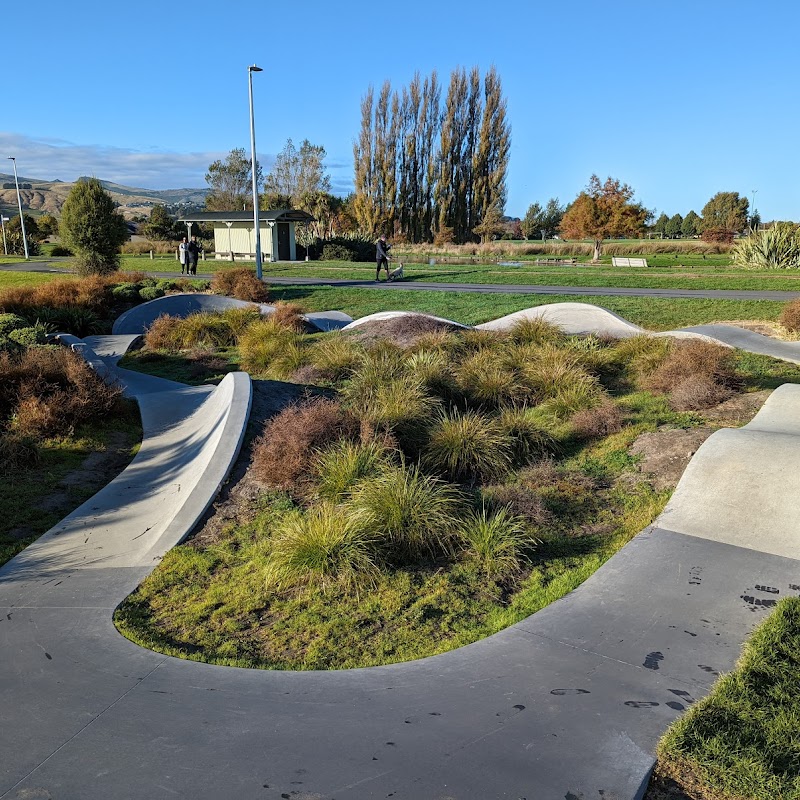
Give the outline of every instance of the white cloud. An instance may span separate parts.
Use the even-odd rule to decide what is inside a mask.
[[[83,145],[46,137],[34,137],[0,130],[0,172],[12,172],[10,163],[3,160],[7,156],[16,156],[19,179],[54,180],[73,181],[81,176],[92,176],[132,187],[152,189],[202,188],[206,186],[204,176],[210,163],[226,156],[228,152],[204,152],[180,153],[157,150],[145,151],[101,145]],[[334,192],[344,194],[352,189],[351,164],[341,161],[328,160],[327,164],[331,176]],[[275,158],[272,154],[258,154],[264,170],[268,170]]]

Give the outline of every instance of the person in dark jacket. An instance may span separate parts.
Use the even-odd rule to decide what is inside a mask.
[[[187,274],[196,275],[199,256],[201,249],[196,236],[193,236],[186,249],[186,258]]]
[[[388,281],[389,277],[389,250],[391,249],[391,245],[387,242],[386,235],[382,233],[376,244],[376,258],[377,262],[376,273],[376,282],[380,282],[380,276],[381,266],[385,269]]]

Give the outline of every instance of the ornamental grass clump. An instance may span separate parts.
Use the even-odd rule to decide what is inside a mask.
[[[503,507],[491,513],[484,505],[480,511],[471,511],[464,519],[460,526],[458,535],[463,549],[461,554],[475,563],[488,578],[497,579],[512,579],[520,573],[525,563],[530,562],[530,557],[538,541],[531,533],[524,518],[512,513],[509,507]]]
[[[175,352],[197,348],[213,349],[231,346],[237,342],[229,321],[223,315],[215,313],[196,313],[183,318],[161,315],[151,324],[145,334],[145,344],[148,349]]]
[[[526,318],[514,323],[508,333],[510,340],[518,344],[542,344],[549,343],[556,344],[564,340],[564,335],[558,327],[539,318]]]
[[[406,366],[408,374],[420,382],[427,391],[436,396],[444,398],[453,398],[457,391],[456,384],[451,366],[445,353],[438,350],[431,350],[423,349],[415,352],[408,356]]]
[[[364,359],[363,349],[351,339],[340,333],[334,333],[313,344],[308,352],[311,363],[321,374],[325,378],[332,381],[344,379],[354,372]]]
[[[245,267],[221,270],[216,273],[211,284],[211,291],[216,294],[225,295],[249,302],[264,303],[268,301],[269,295],[268,285],[259,280],[252,269]]]
[[[320,497],[331,502],[340,502],[348,497],[354,488],[364,479],[376,476],[388,462],[389,455],[383,444],[375,441],[359,442],[347,440],[340,440],[318,454],[312,468],[317,491]]]
[[[304,587],[326,591],[334,587],[355,590],[373,583],[379,572],[376,535],[375,530],[364,526],[344,508],[325,502],[304,511],[295,511],[284,516],[278,523],[274,532],[270,557],[265,576],[267,587],[279,590],[295,587]]]
[[[775,223],[771,228],[751,233],[748,237],[738,240],[733,246],[732,257],[735,264],[756,269],[795,269],[800,267],[800,227],[791,222]]]
[[[781,312],[779,319],[780,324],[784,326],[788,330],[792,332],[800,331],[800,300],[794,300],[785,304]]]
[[[240,336],[239,343],[243,369],[251,372],[265,374],[271,373],[278,377],[286,377],[305,362],[305,357],[300,357],[307,349],[303,336],[268,318],[256,321],[247,327]]]
[[[414,563],[427,559],[453,555],[459,521],[463,513],[463,500],[454,487],[421,471],[418,466],[401,465],[385,467],[379,475],[361,483],[347,507],[352,517],[380,542],[384,559],[392,566]]]
[[[497,421],[502,431],[509,437],[511,444],[512,467],[520,467],[557,452],[558,448],[558,443],[546,424],[541,413],[533,407],[513,407],[502,410]]]
[[[472,410],[462,411],[443,412],[432,424],[423,453],[423,462],[429,468],[454,480],[469,484],[498,479],[507,473],[512,467],[513,440],[497,420]]]
[[[481,349],[465,358],[454,370],[458,388],[471,402],[479,407],[490,409],[526,401],[528,394],[526,387],[517,370],[504,363],[499,353],[488,347]]]

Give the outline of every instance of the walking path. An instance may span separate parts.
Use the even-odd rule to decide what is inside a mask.
[[[117,479],[0,570],[0,708],[1,798],[27,799],[198,798],[462,800],[640,799],[652,767],[654,745],[669,723],[734,665],[743,639],[781,595],[797,593],[796,526],[792,510],[800,485],[800,386],[786,385],[775,391],[755,419],[741,430],[716,432],[698,451],[664,514],[575,591],[513,627],[467,647],[424,660],[370,669],[297,673],[226,668],[166,657],[136,646],[116,633],[111,614],[172,546],[188,534],[216,492],[238,450],[249,409],[249,381],[244,374],[229,375],[218,388],[139,387],[133,374],[119,369],[119,378],[140,403],[145,434],[141,453]],[[130,338],[91,338],[87,354],[111,370]]]
[[[785,302],[799,298],[800,292],[769,290],[703,290],[568,286],[527,284],[487,284],[407,280],[399,282],[375,282],[371,280],[345,280],[321,278],[279,277],[267,274],[264,279],[268,284],[299,286],[325,286],[396,291],[451,291],[486,294],[530,294],[592,296],[623,296],[671,299],[766,300]],[[53,268],[49,262],[20,262],[13,264],[0,265],[0,271],[21,271],[63,273],[63,269]],[[174,271],[159,271],[148,273],[150,277],[179,279],[184,276]],[[213,273],[202,273],[192,277],[199,279],[213,279]]]

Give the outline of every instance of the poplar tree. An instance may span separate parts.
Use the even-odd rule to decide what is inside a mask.
[[[354,143],[355,193],[353,204],[353,211],[360,229],[367,235],[375,233],[378,209],[373,148],[373,131],[372,122],[374,97],[371,85],[361,102],[361,126],[358,140]]]

